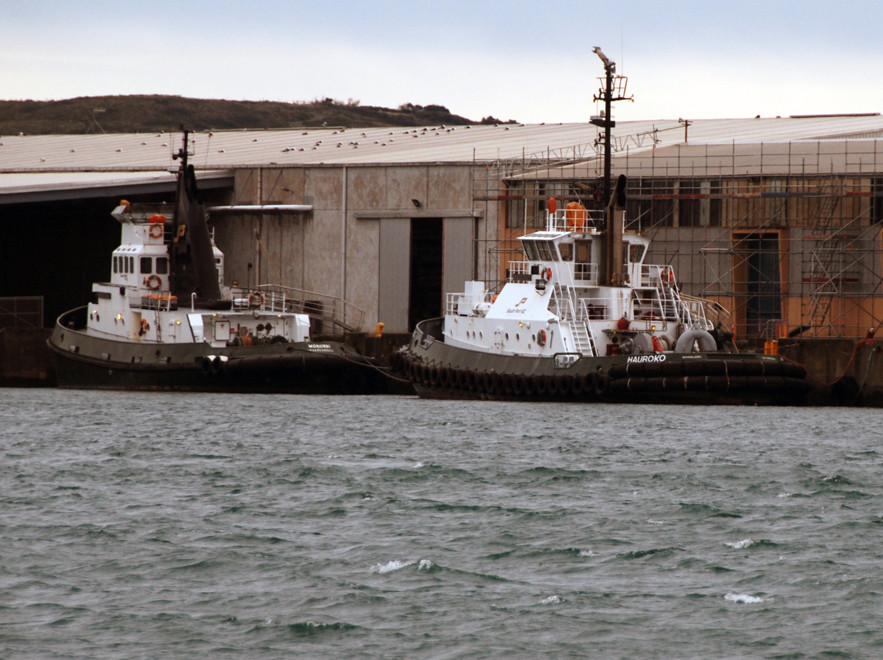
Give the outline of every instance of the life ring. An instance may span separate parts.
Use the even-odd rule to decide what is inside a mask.
[[[537,343],[540,347],[545,346],[546,342],[546,333],[544,329],[540,329],[537,333]]]
[[[162,238],[164,231],[164,226],[161,224],[152,224],[149,231],[150,238]]]
[[[248,300],[249,307],[262,307],[264,303],[264,298],[263,294],[259,293],[253,293],[249,295]]]
[[[146,281],[147,287],[152,290],[156,290],[160,288],[162,281],[158,275],[154,274],[149,276]]]

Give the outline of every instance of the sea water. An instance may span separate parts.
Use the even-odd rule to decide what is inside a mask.
[[[711,407],[422,401],[416,398],[182,394],[3,389],[0,396],[0,654],[4,658],[779,658],[883,658],[883,412],[868,409]]]

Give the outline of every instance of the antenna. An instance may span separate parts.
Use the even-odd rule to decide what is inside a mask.
[[[633,97],[626,97],[627,77],[615,75],[616,64],[608,58],[600,48],[596,46],[592,50],[601,60],[605,69],[605,78],[599,78],[602,82],[602,87],[594,97],[594,101],[604,101],[604,110],[602,116],[593,116],[589,119],[591,124],[604,128],[603,142],[604,150],[604,172],[602,206],[606,208],[610,200],[611,141],[611,129],[615,126],[615,122],[612,118],[612,103],[624,100],[633,101]]]

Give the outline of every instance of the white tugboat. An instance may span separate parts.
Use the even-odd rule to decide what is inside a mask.
[[[327,328],[344,328],[333,314],[321,318],[309,312],[311,305],[300,292],[278,286],[262,286],[252,289],[224,286],[224,256],[212,241],[198,195],[193,169],[186,164],[187,133],[183,148],[176,157],[181,157],[175,208],[121,204],[111,214],[122,224],[122,244],[113,252],[110,282],[93,284],[93,299],[89,304],[60,315],[48,344],[56,356],[57,381],[60,387],[144,390],[316,393],[371,393],[387,391],[388,378],[368,359],[338,339],[312,340],[311,327],[317,319]]]
[[[409,345],[397,355],[397,366],[413,382],[421,398],[459,398],[700,403],[803,404],[808,388],[805,369],[776,355],[737,353],[725,310],[719,304],[681,294],[672,266],[645,263],[650,239],[625,229],[625,177],[621,175],[605,210],[591,212],[574,200],[561,210],[554,199],[549,200],[545,230],[519,237],[526,260],[509,263],[507,280],[496,296],[480,281],[466,282],[465,291],[446,295],[445,317],[419,322]],[[602,94],[610,118],[612,63],[596,48],[607,69],[607,84]],[[609,190],[609,149],[605,148],[605,189]],[[609,145],[611,120],[592,121],[606,127],[605,144]]]

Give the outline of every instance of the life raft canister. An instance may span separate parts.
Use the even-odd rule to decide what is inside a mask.
[[[587,218],[587,210],[582,204],[576,201],[571,201],[566,204],[565,211],[565,216],[567,227],[575,229],[582,229],[585,227]]]

